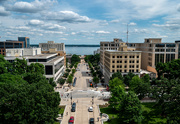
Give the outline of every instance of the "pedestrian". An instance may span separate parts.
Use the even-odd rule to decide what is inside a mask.
[[[66,112],[66,115],[68,115],[68,112]]]
[[[99,121],[99,117],[97,117],[98,123]]]

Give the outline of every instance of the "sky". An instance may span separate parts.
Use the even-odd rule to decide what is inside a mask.
[[[127,40],[127,24],[128,26],[128,43],[143,43],[145,38],[162,38],[162,42],[169,42],[173,43],[176,40],[180,40],[180,0],[0,0],[0,41],[11,40],[17,40],[17,37],[29,37],[32,44],[44,43],[48,41],[55,41],[56,43],[75,44],[98,44],[102,41],[113,41],[114,38],[118,38],[123,40],[125,43]]]

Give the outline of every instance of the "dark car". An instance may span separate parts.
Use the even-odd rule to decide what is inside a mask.
[[[76,107],[76,103],[74,103],[73,102],[72,107]]]
[[[71,112],[75,112],[75,107],[72,107]]]
[[[94,118],[90,118],[89,120],[89,124],[94,124]]]

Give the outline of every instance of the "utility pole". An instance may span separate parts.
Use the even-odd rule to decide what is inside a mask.
[[[129,33],[128,28],[128,22],[127,25],[127,44],[128,42],[128,31]]]

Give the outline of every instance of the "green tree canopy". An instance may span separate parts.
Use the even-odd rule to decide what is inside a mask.
[[[117,77],[121,80],[123,81],[123,78],[121,73],[119,72],[117,72],[113,74],[112,75],[110,79],[111,80]]]
[[[129,86],[131,91],[133,91],[138,95],[139,99],[141,99],[145,97],[150,91],[150,83],[148,82],[145,83],[144,81],[146,81],[146,77],[145,76],[144,80],[139,78],[138,76],[134,76],[130,82]]]
[[[142,113],[142,109],[141,104],[138,98],[134,92],[130,91],[126,94],[125,95],[122,101],[121,102],[121,103],[118,107],[118,109],[119,113],[118,111],[119,118],[121,118],[124,123],[132,124],[136,123],[140,123],[141,122],[143,118]]]
[[[80,57],[78,55],[74,54],[73,55],[71,59],[71,63],[73,66],[76,62],[80,62]]]
[[[109,81],[109,85],[110,91],[115,90],[113,89],[117,86],[122,86],[120,87],[124,88],[124,84],[122,80],[121,80],[117,77],[115,77],[115,78]]]
[[[124,84],[127,84],[125,85],[129,86],[129,83],[135,75],[134,73],[129,72],[128,74],[124,76]]]

